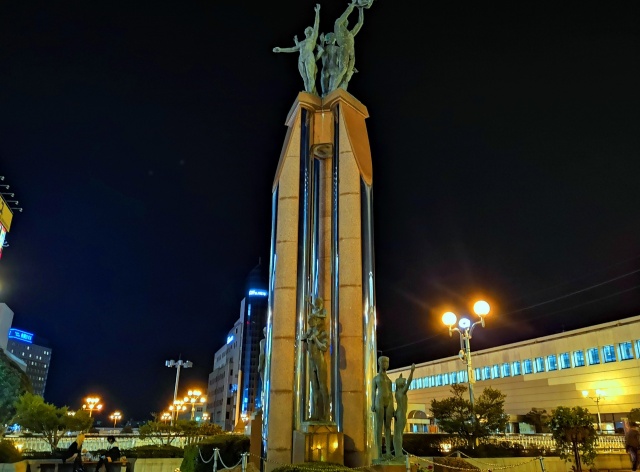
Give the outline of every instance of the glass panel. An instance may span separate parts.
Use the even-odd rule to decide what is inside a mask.
[[[557,360],[556,355],[551,355],[547,356],[547,368],[549,371],[553,371],[557,370],[558,366],[557,365]]]
[[[510,377],[511,373],[511,367],[509,363],[504,363],[502,366],[502,376],[505,377]]]
[[[607,346],[603,346],[603,359],[605,363],[614,362],[616,361],[616,357],[614,345],[605,345]]]
[[[466,370],[462,370],[460,371],[459,372],[459,378],[461,383],[469,381],[467,372]]]
[[[443,385],[448,385],[449,383],[449,376],[446,372],[445,374],[442,374],[443,381]]]
[[[499,378],[501,377],[500,366],[497,364],[493,366],[492,370],[492,374],[493,378]]]
[[[476,381],[480,381],[483,380],[482,371],[480,368],[475,368],[474,371],[475,379]]]
[[[491,373],[491,369],[489,366],[485,366],[483,369],[483,378],[484,380],[488,380],[492,378]]]
[[[438,374],[437,376],[436,374],[436,386],[442,386],[442,374]]]
[[[514,361],[512,365],[513,369],[513,374],[514,376],[521,375],[521,365],[520,361]]]
[[[538,357],[536,358],[535,359],[535,371],[536,373],[543,372],[545,371],[544,366],[544,358],[542,357]]]
[[[599,352],[599,351],[597,347],[592,347],[594,348],[589,348],[587,351],[587,356],[589,365],[593,365],[598,364],[600,363]]]
[[[633,359],[632,345],[631,342],[623,342],[625,343],[620,343],[618,346],[619,356],[620,360],[626,360]]]
[[[640,340],[636,340],[635,342],[636,358],[640,358]]]
[[[562,369],[566,369],[571,368],[570,356],[568,352],[566,352],[559,355],[560,364],[560,368]]]
[[[531,359],[526,359],[522,361],[523,371],[524,374],[529,374],[533,373],[533,365]]]
[[[581,351],[574,351],[573,355],[574,361],[574,366],[576,367],[580,367],[585,365],[585,363],[584,352],[580,350]]]
[[[451,384],[455,384],[458,383],[458,372],[453,372],[451,373],[450,374],[450,380]]]

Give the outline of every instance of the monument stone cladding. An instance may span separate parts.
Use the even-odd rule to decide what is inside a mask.
[[[371,388],[376,371],[375,290],[372,202],[372,160],[365,120],[368,116],[367,108],[345,89],[354,71],[354,37],[362,26],[365,11],[374,0],[353,1],[335,22],[332,33],[319,35],[320,4],[316,6],[314,26],[305,29],[305,38],[290,48],[274,48],[274,52],[296,52],[305,90],[299,93],[286,119],[287,130],[272,187],[272,228],[264,384],[264,408],[262,420],[263,455],[269,471],[280,464],[316,461],[338,462],[353,467],[371,464],[375,454]],[[323,63],[320,74],[321,92],[316,87],[316,60]],[[351,29],[348,24],[348,16],[357,10],[358,21]]]

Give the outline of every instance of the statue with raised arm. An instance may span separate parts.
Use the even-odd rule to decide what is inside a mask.
[[[309,363],[311,370],[309,375],[312,387],[311,410],[311,415],[309,419],[312,421],[328,421],[329,417],[329,398],[327,368],[325,354],[328,349],[328,335],[325,328],[326,312],[322,298],[318,297],[311,301],[310,297],[311,311],[308,318],[307,324],[308,328],[306,332],[302,337],[302,341],[306,342],[309,356]]]
[[[378,459],[383,459],[382,450],[382,432],[384,427],[384,433],[386,444],[387,457],[390,456],[391,436],[391,424],[394,413],[394,408],[392,387],[392,383],[387,374],[387,370],[389,366],[389,358],[385,356],[378,357],[379,373],[373,378],[372,387],[372,394],[373,404],[370,410],[376,414],[374,443],[377,449]]]
[[[315,50],[319,32],[319,17],[320,5],[316,3],[315,10],[315,21],[313,27],[307,27],[304,32],[306,38],[299,42],[296,35],[294,39],[295,46],[287,48],[274,47],[273,52],[278,53],[283,52],[288,53],[295,52],[299,52],[298,68],[304,82],[305,91],[311,93],[316,93],[316,73],[317,71]]]
[[[396,407],[394,427],[393,446],[394,444],[394,454],[396,458],[404,456],[403,451],[403,435],[407,420],[407,414],[408,404],[407,393],[413,378],[415,368],[415,364],[412,364],[410,373],[408,379],[403,379],[402,374],[395,380],[395,389]]]
[[[340,17],[334,22],[334,33],[336,42],[339,49],[339,54],[337,72],[334,81],[336,85],[334,89],[339,87],[346,90],[349,81],[355,70],[355,36],[360,30],[363,24],[364,18],[364,14],[363,9],[371,6],[372,1],[354,0]],[[357,24],[349,31],[348,25],[348,17],[357,6],[359,15]]]

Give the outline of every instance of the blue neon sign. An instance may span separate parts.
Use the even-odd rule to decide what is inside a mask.
[[[234,336],[233,335],[229,335],[227,338],[227,344],[231,343],[234,339]]]
[[[248,296],[259,296],[264,297],[268,296],[268,292],[266,290],[256,289],[250,289],[248,294],[250,295]]]
[[[9,331],[8,338],[10,339],[14,339],[28,343],[32,343],[33,337],[33,333],[26,332],[18,329],[11,328]]]

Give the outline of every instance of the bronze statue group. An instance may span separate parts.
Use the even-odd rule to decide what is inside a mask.
[[[294,36],[294,46],[287,48],[274,47],[273,52],[299,52],[298,68],[303,80],[306,92],[318,94],[316,85],[317,63],[320,59],[322,66],[320,82],[322,97],[339,88],[346,90],[349,82],[355,71],[355,36],[361,29],[364,19],[364,9],[372,6],[373,0],[353,0],[341,16],[334,22],[334,31],[326,34],[319,34],[320,4],[315,5],[315,19],[313,27],[307,27],[304,32],[305,38],[300,41]],[[357,7],[358,11],[358,21],[354,27],[349,30],[348,17]]]

